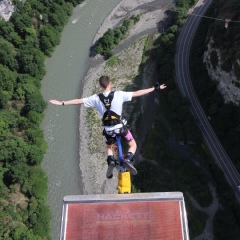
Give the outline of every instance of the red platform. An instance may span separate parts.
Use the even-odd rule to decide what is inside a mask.
[[[159,239],[166,240],[177,240],[188,239],[188,232],[185,209],[183,198],[181,193],[145,193],[147,194],[107,195],[70,196],[64,198],[63,217],[61,235],[60,239],[73,240],[94,240],[116,239],[144,240]]]

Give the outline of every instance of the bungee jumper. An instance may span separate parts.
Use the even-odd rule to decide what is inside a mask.
[[[122,110],[124,101],[125,102],[131,101],[133,97],[137,97],[145,95],[151,92],[161,90],[166,88],[165,84],[160,85],[159,83],[156,83],[154,87],[152,87],[132,92],[120,91],[112,91],[112,82],[108,76],[101,76],[99,79],[99,85],[102,93],[79,99],[75,99],[66,101],[53,100],[49,100],[49,102],[55,105],[63,105],[61,106],[80,104],[84,104],[85,107],[92,107],[96,109],[101,114],[104,130],[103,128],[103,133],[107,147],[107,160],[108,167],[106,177],[110,179],[113,175],[113,170],[116,165],[115,158],[114,160],[112,146],[116,141],[116,135],[120,135],[122,139],[126,141],[128,145],[128,151],[123,162],[123,166],[133,175],[137,175],[137,171],[133,165],[132,160],[137,148],[137,144],[130,131],[126,126],[127,122],[122,116]]]

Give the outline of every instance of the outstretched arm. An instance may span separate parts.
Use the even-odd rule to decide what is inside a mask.
[[[72,99],[74,100],[63,101],[53,100],[49,100],[49,102],[55,105],[71,105],[82,104],[83,102],[83,100],[81,99]]]
[[[167,87],[165,84],[159,85],[159,84],[157,85],[156,83],[155,87],[153,87],[146,89],[139,90],[132,93],[132,97],[137,97],[145,95],[155,90],[155,91],[163,89]]]

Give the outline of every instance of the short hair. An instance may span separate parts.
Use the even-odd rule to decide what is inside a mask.
[[[107,88],[111,80],[110,79],[108,76],[101,76],[99,79],[99,83],[102,88],[105,89]]]

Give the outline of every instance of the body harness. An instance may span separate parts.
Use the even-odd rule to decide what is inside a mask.
[[[111,91],[107,97],[104,96],[103,93],[98,94],[100,100],[104,105],[106,109],[106,110],[103,116],[102,121],[103,125],[106,126],[112,126],[118,124],[122,122],[121,120],[121,116],[117,114],[109,108],[111,108],[111,103],[113,99],[114,95],[114,91]]]

